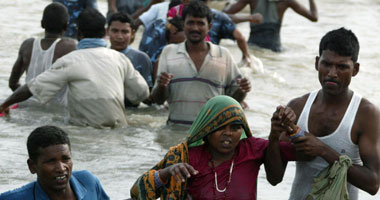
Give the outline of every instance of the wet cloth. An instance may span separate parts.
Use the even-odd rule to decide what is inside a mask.
[[[319,140],[333,149],[340,154],[349,156],[354,165],[362,165],[358,145],[354,144],[351,139],[351,131],[355,118],[356,114],[362,98],[360,94],[354,93],[343,117],[337,129],[332,133],[322,137],[318,137]],[[296,171],[289,199],[292,200],[304,200],[309,193],[311,192],[312,188],[313,179],[319,175],[322,170],[323,170],[330,165],[321,157],[317,157],[311,161],[306,162],[298,161],[296,163]],[[303,130],[310,132],[308,127],[310,110],[318,94],[319,89],[310,93],[297,122],[297,125]],[[347,182],[347,186],[351,200],[358,200],[358,188]]]
[[[239,103],[231,97],[220,95],[209,100],[202,108],[189,131],[189,136],[185,142],[170,148],[169,151],[159,163],[149,171],[143,174],[135,183],[131,190],[131,195],[133,199],[156,199],[160,197],[163,199],[186,199],[189,192],[194,192],[195,189],[189,188],[195,186],[202,181],[204,160],[209,158],[209,154],[201,154],[199,153],[206,150],[204,144],[202,144],[203,139],[216,130],[230,123],[241,124],[244,130],[243,134],[245,139],[241,140],[238,147],[238,152],[236,156],[239,158],[237,162],[239,166],[235,170],[251,168],[249,170],[257,170],[251,167],[257,164],[251,161],[255,160],[259,163],[262,162],[263,153],[268,143],[263,140],[252,137],[251,132],[249,128],[243,111]],[[185,162],[191,164],[202,173],[181,183],[177,183],[173,176],[164,187],[159,188],[155,188],[154,175],[157,170],[163,169],[172,165]],[[250,180],[251,185],[256,185],[256,180],[251,177]],[[289,142],[284,146],[292,148]],[[253,157],[246,156],[252,152]],[[222,171],[221,177],[226,176]],[[290,149],[293,156],[294,149]],[[248,164],[244,168],[242,163]],[[211,178],[205,176],[205,180]],[[218,166],[224,167],[222,164]]]
[[[70,184],[78,200],[108,200],[109,198],[103,188],[98,179],[93,174],[88,171],[73,171],[70,180]],[[43,190],[41,186],[39,181],[37,180],[26,185],[20,188],[0,194],[0,199],[3,200],[45,200],[49,200],[48,196]]]
[[[59,2],[66,6],[68,10],[69,16],[69,25],[65,33],[65,36],[73,38],[77,38],[77,28],[76,21],[80,13],[85,9],[89,8],[93,8],[97,9],[97,1],[95,0],[53,0],[53,2]]]
[[[281,51],[281,43],[280,36],[281,22],[277,12],[277,2],[275,1],[262,0],[258,0],[256,7],[252,12],[252,14],[260,13],[263,17],[263,20],[261,24],[257,24],[251,23],[251,29],[250,36],[248,42],[250,44],[258,45],[260,47],[270,49],[276,52]]]
[[[31,53],[30,63],[27,70],[25,80],[26,83],[36,77],[43,72],[50,68],[53,62],[54,54],[56,45],[61,39],[59,38],[54,41],[48,49],[44,50],[42,49],[41,44],[41,38],[36,38],[33,43],[32,54]],[[67,103],[67,90],[65,86],[57,95],[52,101],[59,104],[64,105],[68,104]]]
[[[233,22],[228,15],[220,11],[213,9],[211,9],[212,13],[213,13],[212,26],[208,34],[211,42],[215,44],[219,44],[221,39],[230,39],[235,40],[235,39],[233,35],[234,30],[235,32],[236,26]]]
[[[139,46],[139,50],[146,53],[148,56],[152,58],[156,54],[159,49],[165,47],[163,46],[167,45],[166,35],[165,30],[166,32],[166,19],[160,19],[156,20],[150,25],[146,27]]]
[[[164,72],[170,73],[174,75],[168,87],[168,97],[166,97],[169,105],[169,121],[173,123],[191,125],[205,102],[213,97],[219,95],[225,95],[232,96],[239,86],[236,81],[237,78],[241,78],[241,73],[233,59],[231,53],[225,48],[218,45],[215,45],[209,42],[207,43],[210,48],[208,53],[205,58],[199,72],[197,70],[192,60],[186,50],[185,43],[184,41],[183,43],[167,45],[163,50],[159,59],[159,64],[157,72],[158,75]],[[153,90],[157,89],[157,79]]]
[[[352,162],[350,158],[346,155],[340,156],[338,161],[335,161],[333,165],[325,169],[314,179],[311,193],[308,195],[307,200],[323,200],[327,199],[342,200],[348,200],[349,196],[347,188],[347,171],[350,166],[352,166]]]
[[[102,47],[106,47],[106,43],[104,39],[98,38],[85,38],[81,40],[80,40],[78,44],[77,45],[77,49],[84,49],[91,48]]]
[[[153,82],[152,78],[153,70],[152,64],[148,55],[145,53],[141,51],[133,49],[132,48],[128,46],[127,48],[122,51],[121,52],[129,58],[133,65],[136,70],[140,72],[140,73],[144,78],[150,88],[154,87],[153,86]],[[125,106],[128,107],[136,107],[139,105],[137,104],[132,104],[126,97],[125,99]]]
[[[70,122],[76,125],[85,126],[92,126],[97,128],[122,126],[127,124],[126,120],[124,100],[125,96],[133,103],[137,103],[146,99],[149,95],[149,88],[145,80],[133,66],[129,59],[121,53],[103,46],[104,39],[98,39],[99,46],[95,48],[85,48],[74,51],[57,60],[51,68],[30,81],[27,85],[33,95],[39,102],[44,103],[51,99],[64,85],[68,85],[68,107]],[[79,47],[88,46],[92,46],[88,39],[79,42]]]

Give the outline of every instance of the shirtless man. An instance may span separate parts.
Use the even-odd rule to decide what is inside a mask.
[[[41,25],[45,32],[44,38],[40,39],[30,38],[25,40],[22,44],[19,50],[18,57],[13,67],[9,81],[9,86],[14,92],[20,85],[19,80],[24,72],[26,72],[26,82],[27,82],[49,68],[57,59],[76,49],[76,41],[68,38],[62,38],[68,26],[68,21],[69,17],[68,12],[65,6],[59,3],[50,3],[44,10]]]
[[[231,96],[241,103],[251,88],[249,80],[241,77],[241,74],[229,51],[222,47],[205,41],[205,38],[209,31],[211,26],[212,12],[202,1],[192,1],[184,10],[182,16],[184,20],[184,32],[187,39],[184,43],[167,45],[163,50],[159,60],[158,73],[158,77],[155,85],[152,91],[152,95],[154,102],[161,104],[168,99],[169,107],[169,122],[177,124],[184,124],[191,125],[196,116],[205,102],[212,97],[219,95],[227,95]]]
[[[303,199],[310,193],[313,179],[319,172],[339,159],[339,155],[348,155],[351,159],[353,164],[347,171],[348,191],[351,199],[358,199],[358,188],[363,190],[373,195],[377,193],[380,183],[380,112],[376,106],[355,92],[349,89],[350,79],[358,74],[360,66],[358,62],[359,43],[353,32],[343,28],[328,32],[320,42],[319,54],[316,58],[315,67],[318,72],[321,89],[292,100],[288,104],[294,111],[297,116],[297,123],[300,128],[306,131],[306,135],[293,140],[297,151],[316,158],[308,162],[296,162],[296,174],[293,184],[290,199],[294,200]]]
[[[310,11],[303,6],[295,0],[238,0],[237,2],[229,5],[223,11],[229,14],[234,14],[242,10],[246,5],[250,5],[251,14],[259,13],[263,16],[263,20],[261,24],[257,24],[251,23],[251,31],[250,36],[248,42],[250,44],[258,45],[260,47],[270,49],[279,53],[281,50],[280,32],[283,16],[287,8],[291,8],[297,13],[305,17],[311,21],[316,22],[318,18],[317,8],[314,0],[309,0]]]

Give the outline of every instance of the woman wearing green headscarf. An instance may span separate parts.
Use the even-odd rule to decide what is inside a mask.
[[[295,113],[290,109],[279,106],[273,115],[269,140],[253,137],[240,104],[232,98],[227,96],[216,96],[208,101],[201,110],[189,131],[190,135],[185,142],[171,148],[164,158],[154,167],[139,178],[131,189],[131,198],[137,199],[177,199],[256,199],[257,176],[262,163],[264,163],[268,181],[273,185],[281,182],[286,166],[286,161],[295,159],[295,152],[290,143],[279,142],[279,136],[285,131],[293,131],[287,126],[295,121]]]

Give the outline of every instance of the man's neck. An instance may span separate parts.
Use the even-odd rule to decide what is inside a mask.
[[[44,40],[45,39],[55,39],[63,37],[63,33],[53,33],[45,32]]]
[[[41,185],[42,188],[45,192],[49,198],[49,199],[62,200],[75,200],[76,198],[76,196],[72,188],[70,182],[65,189],[58,191],[53,191],[46,189]]]
[[[342,103],[351,99],[353,92],[347,88],[344,92],[341,93],[336,95],[330,94],[326,92],[322,91],[324,90],[322,88],[321,97],[322,103],[327,104],[333,105],[334,104],[342,104]]]
[[[208,47],[209,49],[207,42],[203,41],[202,41],[198,43],[193,43],[189,41],[187,41],[185,42],[186,50],[188,53],[193,52],[199,52],[208,51]]]

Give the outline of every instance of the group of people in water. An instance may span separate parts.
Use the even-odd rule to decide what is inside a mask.
[[[358,199],[359,188],[375,196],[380,186],[380,112],[376,106],[349,88],[351,78],[358,74],[360,67],[358,60],[359,43],[354,33],[344,28],[328,31],[321,40],[315,63],[321,88],[291,100],[286,106],[278,106],[271,119],[271,129],[267,139],[255,138],[252,134],[242,107],[244,98],[251,89],[250,81],[242,75],[228,50],[214,43],[222,38],[236,39],[234,22],[224,23],[226,19],[239,21],[243,19],[233,15],[249,4],[253,14],[247,17],[253,23],[249,42],[279,51],[279,32],[283,14],[288,7],[313,21],[317,21],[317,11],[314,1],[310,0],[310,10],[306,9],[296,1],[240,0],[227,6],[224,11],[230,15],[208,8],[208,0],[174,1],[158,3],[153,0],[142,15],[134,15],[135,19],[122,12],[116,12],[115,1],[109,0],[112,9],[107,20],[97,9],[89,8],[82,10],[76,20],[78,42],[63,36],[68,26],[69,15],[66,7],[59,3],[52,3],[45,8],[41,24],[46,31],[43,39],[30,38],[23,42],[9,80],[9,86],[15,92],[0,105],[0,111],[9,114],[9,106],[33,97],[41,103],[51,102],[67,105],[71,123],[81,126],[90,126],[98,128],[122,126],[126,124],[125,107],[137,107],[141,101],[147,104],[167,102],[169,107],[168,124],[179,124],[190,127],[185,141],[171,148],[162,160],[137,179],[130,191],[131,199],[257,199],[257,176],[263,163],[269,184],[275,185],[281,182],[288,162],[296,160],[296,172],[289,199]],[[71,148],[68,133],[56,126],[43,126],[35,129],[28,137],[27,148],[29,157],[27,162],[30,172],[37,175],[37,180],[20,188],[0,194],[0,200],[23,199],[109,199],[97,178],[88,171],[72,171]],[[151,50],[146,53],[128,47],[134,39],[137,24],[144,24],[145,30],[140,47]],[[26,85],[19,84],[19,79],[26,71]],[[105,38],[107,32],[112,47],[108,48]],[[165,18],[157,16],[165,6]],[[248,58],[242,44],[243,60]],[[226,37],[219,35],[224,31],[229,31]],[[262,35],[254,36],[263,29]]]

